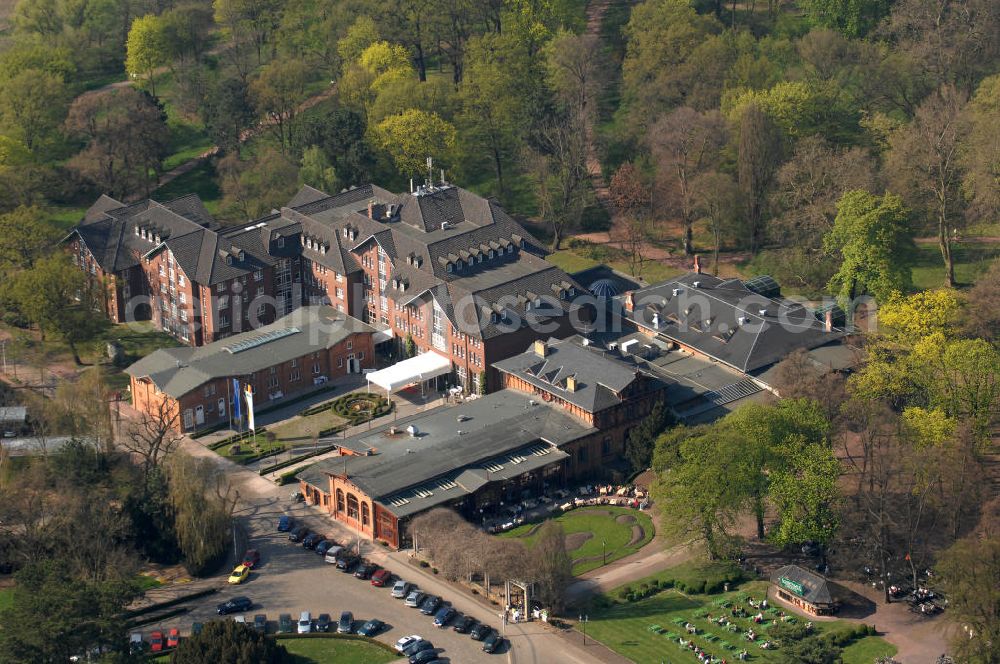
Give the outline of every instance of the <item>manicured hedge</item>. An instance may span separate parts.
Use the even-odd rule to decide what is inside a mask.
[[[163,613],[140,617],[136,620],[128,622],[128,628],[133,628],[151,624],[159,623],[175,616],[189,612],[189,608],[185,607],[178,607]]]
[[[392,411],[393,402],[378,394],[367,392],[359,393],[355,392],[343,395],[332,401],[330,405],[334,413],[347,420],[354,425],[380,417]],[[370,411],[350,411],[350,404],[360,399],[365,399],[375,401],[377,406],[369,418]]]
[[[215,442],[208,445],[208,449],[215,451],[230,444],[241,442],[252,439],[254,433],[250,432],[245,432],[243,433],[238,433]],[[257,435],[261,435],[267,431],[266,427],[262,427],[256,430]]]
[[[648,578],[618,588],[614,593],[614,598],[620,601],[635,602],[656,594],[665,589],[674,588],[686,594],[710,594],[723,591],[727,582],[733,588],[743,577],[742,571],[734,564],[727,562],[717,562],[704,564],[685,564],[666,570]]]
[[[331,451],[339,447],[335,444],[316,449],[307,453],[293,457],[288,460],[274,464],[265,468],[260,469],[259,474],[264,475],[296,464],[308,459]]]

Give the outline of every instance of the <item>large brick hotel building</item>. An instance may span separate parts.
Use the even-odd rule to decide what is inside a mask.
[[[257,220],[236,226],[220,226],[193,195],[162,203],[148,200],[127,206],[106,196],[96,202],[66,240],[76,263],[104,285],[106,313],[116,322],[145,318],[191,347],[204,345],[269,323],[303,305],[325,304],[389,333],[400,347],[410,338],[418,351],[433,350],[451,359],[457,381],[473,392],[484,375],[492,389],[499,385],[499,375],[487,373],[492,364],[522,351],[533,339],[572,334],[574,318],[590,315],[571,301],[582,288],[562,270],[544,260],[545,250],[494,202],[452,185],[441,184],[398,195],[370,184],[331,196],[305,186],[284,208]]]

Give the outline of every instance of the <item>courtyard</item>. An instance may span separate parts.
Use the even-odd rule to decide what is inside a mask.
[[[652,540],[654,533],[653,521],[646,512],[625,507],[607,506],[592,506],[574,509],[552,518],[563,527],[566,537],[566,549],[573,561],[573,574],[578,576],[636,552]],[[520,538],[530,546],[542,523],[533,523],[519,526],[499,536]]]

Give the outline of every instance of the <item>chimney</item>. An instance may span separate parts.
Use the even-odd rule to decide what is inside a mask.
[[[373,201],[369,201],[368,204],[367,210],[367,214],[369,219],[374,219],[374,205]]]
[[[533,344],[533,349],[536,355],[543,358],[547,356],[547,348],[545,340],[536,340]]]
[[[833,332],[833,313],[832,309],[828,309],[824,314],[824,330],[827,332]]]
[[[569,392],[576,392],[576,381],[575,376],[570,375],[566,379],[566,390]]]
[[[634,310],[634,300],[632,291],[625,292],[625,309],[630,312]]]
[[[702,273],[702,268],[700,263],[700,259],[699,255],[695,254],[693,260],[693,269],[695,273],[700,274]]]

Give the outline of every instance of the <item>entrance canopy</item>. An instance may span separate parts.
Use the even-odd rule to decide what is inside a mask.
[[[408,385],[426,380],[449,373],[451,369],[451,362],[449,358],[433,351],[429,351],[400,362],[381,370],[369,373],[365,376],[370,384],[374,384],[384,389],[389,393],[397,391]]]

